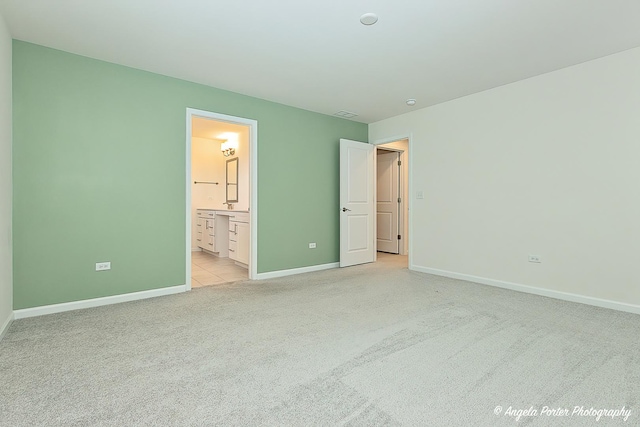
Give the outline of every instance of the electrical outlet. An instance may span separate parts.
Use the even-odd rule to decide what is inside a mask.
[[[309,244],[309,248],[311,249],[315,249],[316,247],[316,243],[314,242],[310,243]]]
[[[529,262],[536,263],[542,263],[541,256],[537,255],[529,255],[529,259],[528,257]]]
[[[110,270],[111,268],[111,263],[109,262],[100,262],[96,263],[96,268],[95,266],[96,271],[101,271]]]
[[[417,191],[416,194],[416,199],[424,199],[424,192],[422,191]]]

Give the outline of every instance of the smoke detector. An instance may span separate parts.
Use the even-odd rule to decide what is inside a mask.
[[[362,24],[367,26],[375,24],[378,20],[378,16],[374,13],[365,13],[360,17],[360,21]]]

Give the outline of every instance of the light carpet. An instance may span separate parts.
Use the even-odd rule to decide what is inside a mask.
[[[199,426],[223,425],[326,426],[385,426],[640,425],[640,316],[409,271],[404,257],[382,256],[378,263],[262,281],[248,281],[197,289],[188,293],[15,321],[0,344],[0,426],[127,426],[146,425]],[[533,408],[539,411],[546,405],[551,408],[631,409],[629,419],[588,416],[526,416],[517,420],[504,411]]]

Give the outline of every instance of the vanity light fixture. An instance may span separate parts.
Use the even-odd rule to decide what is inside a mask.
[[[219,136],[220,139],[226,139],[226,141],[221,144],[221,150],[224,156],[227,157],[234,155],[238,146],[238,134],[232,133],[226,133]]]
[[[235,148],[231,147],[228,140],[221,144],[221,150],[224,156],[227,157],[228,157],[235,154]]]

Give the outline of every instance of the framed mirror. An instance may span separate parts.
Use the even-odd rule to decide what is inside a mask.
[[[238,157],[226,161],[226,203],[238,203]]]

